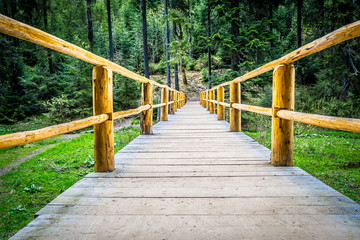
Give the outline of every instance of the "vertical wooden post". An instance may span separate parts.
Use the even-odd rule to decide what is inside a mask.
[[[115,169],[114,162],[114,141],[113,122],[112,118],[113,110],[113,102],[112,71],[107,69],[105,66],[97,66],[93,68],[93,111],[94,115],[107,114],[109,115],[109,119],[102,123],[94,125],[94,150],[95,168],[95,172],[103,172],[112,171]]]
[[[293,65],[286,65],[282,64],[275,68],[273,74],[273,96],[272,109],[273,113],[272,120],[271,159],[271,163],[276,166],[293,166],[293,121],[282,119],[277,117],[277,112],[280,110],[294,110],[295,88],[295,71]]]
[[[173,91],[171,91],[171,101],[175,101],[171,104],[170,114],[175,114],[175,103],[176,105],[175,100],[175,92]]]
[[[181,107],[182,100],[181,102],[182,97],[181,99],[181,94],[182,93],[178,92],[178,96],[177,96],[179,101],[178,102],[178,108],[179,110],[182,106]]]
[[[175,109],[175,113],[178,109],[178,92],[176,91],[174,92],[175,96],[175,105],[174,103]]]
[[[168,121],[168,93],[170,91],[166,88],[162,88],[161,101],[162,103],[166,103],[166,105],[162,107],[161,108],[161,119],[159,120],[164,121]]]
[[[219,102],[224,102],[224,88],[222,87],[218,87],[217,90],[217,119],[220,120],[225,120],[225,106],[219,104]]]
[[[152,134],[153,116],[153,111],[152,107],[153,103],[153,87],[151,83],[142,83],[142,105],[147,105],[148,103],[151,107],[151,108],[141,113],[141,134],[143,135],[147,135]]]
[[[207,111],[210,111],[210,102],[208,101],[210,98],[210,91],[207,90],[206,93],[206,105]]]
[[[212,90],[212,100],[215,101],[215,97],[216,93],[215,95],[215,90]],[[216,105],[213,101],[212,105],[213,103],[213,112],[215,115],[216,111]]]
[[[241,94],[240,83],[231,83],[230,88],[230,131],[233,132],[240,132],[241,130],[241,110],[236,109],[232,107],[232,104],[235,103],[240,103],[241,101]]]
[[[214,114],[215,112],[215,104],[212,102],[210,102],[210,114]],[[212,90],[209,91],[210,96],[209,98],[210,100],[214,100],[214,91]]]

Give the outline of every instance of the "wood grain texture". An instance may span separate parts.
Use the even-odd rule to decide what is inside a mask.
[[[328,128],[345,131],[355,132],[360,133],[360,119],[346,118],[337,117],[312,114],[297,112],[285,110],[281,110],[277,112],[277,117],[284,119],[318,126]]]
[[[169,90],[165,88],[162,89],[161,98],[161,102],[166,104],[164,105],[166,106],[161,107],[161,116],[160,120],[163,121],[168,121],[168,104],[169,94],[168,96]]]
[[[232,103],[232,107],[238,109],[253,112],[265,115],[272,116],[272,110],[271,108],[267,108],[263,107],[249,105],[243,104],[238,104],[234,103],[233,105]]]
[[[178,111],[176,115],[169,115],[169,119],[153,126],[154,135],[140,135],[115,155],[116,170],[108,173],[91,173],[63,193],[36,214],[36,219],[12,238],[15,239],[99,239],[103,238],[118,239],[297,239],[357,239],[360,233],[360,206],[297,167],[273,167],[270,163],[270,151],[241,132],[229,132],[229,124],[224,121],[218,121],[216,115],[211,115],[197,103],[189,102]]]
[[[280,110],[287,110],[294,111],[295,93],[295,68],[291,65],[280,65],[274,70],[273,75],[273,90],[272,111],[273,115],[272,120],[271,151],[271,163],[275,166],[293,166],[293,142],[294,126],[293,121],[284,119],[277,117],[277,112]]]
[[[151,107],[148,103],[148,105],[141,106],[135,109],[131,109],[122,111],[114,112],[113,114],[113,118],[114,120],[117,119],[132,116],[140,113],[151,108]]]
[[[218,87],[217,90],[217,119],[220,120],[225,120],[225,106],[221,105],[220,102],[224,102],[224,88],[222,87]]]
[[[237,109],[232,107],[232,104],[241,102],[241,94],[240,83],[232,83],[230,86],[230,131],[233,132],[240,132],[241,130],[241,110]]]
[[[153,125],[153,105],[152,107],[153,101],[153,87],[151,83],[143,83],[142,86],[142,105],[151,105],[150,109],[146,110],[141,113],[141,120],[140,124],[141,128],[141,134],[145,135],[153,133],[152,129]]]
[[[85,128],[94,125],[102,123],[108,120],[109,116],[106,114],[102,114],[90,117],[83,119],[57,125],[51,126],[36,130],[31,131],[27,131],[10,134],[0,136],[0,150],[8,148],[38,141],[66,133]]]
[[[113,79],[112,71],[108,69],[104,66],[98,66],[93,68],[93,109],[94,115],[103,114],[109,115],[109,119],[102,123],[94,126],[94,150],[95,172],[102,172],[113,171],[115,167],[114,162],[114,143],[113,118],[113,87],[112,83]]]

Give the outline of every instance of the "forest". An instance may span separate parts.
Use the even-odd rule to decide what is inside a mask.
[[[179,81],[183,86],[187,84],[187,71],[201,71],[201,80],[207,88],[232,79],[254,69],[334,30],[359,19],[360,9],[358,1],[346,0],[337,1],[327,0],[268,0],[264,1],[208,0],[167,0],[147,0],[142,10],[141,1],[123,0],[2,0],[0,4],[0,13],[59,37],[140,74],[145,75],[144,60],[142,12],[146,9],[147,43],[149,74],[166,76],[168,63],[169,72],[168,77],[175,81],[175,87],[179,89]],[[39,117],[53,124],[91,115],[92,111],[91,65],[39,46],[1,34],[0,42],[0,123],[12,124],[30,117]],[[307,112],[346,117],[360,118],[360,80],[359,76],[360,62],[360,39],[353,39],[296,62],[296,110]],[[244,83],[242,87],[242,102],[271,107],[271,72]],[[140,96],[140,84],[116,74],[114,78],[114,109],[128,109],[138,105]],[[164,77],[161,81],[165,84],[170,81]],[[244,122],[248,121],[245,113]],[[166,51],[168,45],[168,62]]]
[[[335,30],[360,19],[360,3],[355,0],[146,0],[0,0],[0,14],[4,15],[58,37],[150,79],[187,93],[190,101],[198,101],[199,93],[214,86],[231,80],[253,70]],[[79,119],[93,115],[92,64],[4,34],[0,34],[0,135],[35,129]],[[94,170],[94,134],[91,128],[86,129],[32,143],[0,150],[0,239],[7,239],[34,219],[34,214],[76,182]],[[341,117],[360,118],[360,38],[354,38],[295,62],[296,78],[295,111]],[[295,122],[293,164],[360,204],[360,147],[359,134],[319,128]],[[272,71],[241,83],[241,103],[266,107],[272,107]],[[114,112],[138,107],[141,103],[141,83],[114,73],[113,80]],[[241,115],[242,131],[270,150],[271,146],[271,117],[243,111]],[[119,151],[140,134],[139,118],[126,119],[128,126],[118,126],[114,131],[114,152]],[[158,97],[155,90],[154,103]],[[229,98],[229,90],[224,98]]]

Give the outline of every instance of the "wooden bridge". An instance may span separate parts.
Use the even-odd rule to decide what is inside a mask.
[[[360,21],[347,25],[284,56],[229,82],[221,84],[200,94],[200,101],[186,104],[186,94],[143,77],[107,60],[63,40],[0,14],[0,32],[32,42],[77,58],[95,65],[93,72],[93,100],[94,116],[84,119],[36,130],[0,136],[0,149],[16,146],[44,139],[90,126],[94,126],[95,173],[90,174],[59,196],[36,214],[36,219],[15,235],[13,239],[310,239],[360,239],[360,206],[300,169],[292,166],[293,121],[346,131],[360,132],[360,119],[339,118],[298,112],[294,112],[294,68],[290,63],[344,41],[360,36]],[[273,69],[273,100],[272,109],[241,104],[240,83]],[[136,109],[113,112],[112,77],[113,71],[142,83],[142,105]],[[241,109],[272,116],[272,146],[270,151],[241,132]],[[114,156],[113,129],[113,120],[141,113],[141,135]],[[161,122],[153,126],[152,110],[161,106]],[[153,87],[162,89],[161,103],[153,105]],[[224,121],[226,106],[230,108],[230,124]],[[224,88],[230,84],[229,103],[225,99]]]
[[[218,121],[214,115],[210,115],[197,103],[191,102],[186,105],[166,122],[160,122],[154,126],[154,135],[141,135],[115,155],[115,171],[107,173],[91,173],[59,196],[36,214],[36,219],[15,235],[12,239],[357,239],[360,235],[360,206],[297,167],[275,167],[269,164],[270,151],[241,132],[229,132],[229,124],[224,121]]]

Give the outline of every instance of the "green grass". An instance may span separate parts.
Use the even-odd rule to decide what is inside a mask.
[[[58,144],[62,142],[66,142],[70,139],[66,139],[61,136],[57,136],[52,138],[32,143],[6,149],[0,150],[0,168],[3,168],[9,165],[18,159],[27,156],[32,152],[43,147],[45,147],[52,144]]]
[[[326,132],[312,131],[296,134],[294,138],[294,150],[293,154],[294,162],[294,166],[298,166],[307,172],[356,202],[360,204],[360,134],[343,132]],[[269,130],[266,132],[244,132],[252,138],[270,149],[271,145],[271,134]]]
[[[57,196],[75,183],[88,173],[93,171],[93,166],[94,162],[93,157],[93,134],[88,133],[82,135],[67,142],[62,142],[19,165],[12,171],[0,177],[0,239],[7,239],[30,222],[33,218],[34,214]],[[126,145],[126,144],[139,135],[139,129],[133,128],[129,128],[119,133],[115,133],[114,143],[116,152]],[[6,153],[10,154],[11,150]],[[50,142],[57,140],[49,140]]]

